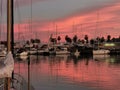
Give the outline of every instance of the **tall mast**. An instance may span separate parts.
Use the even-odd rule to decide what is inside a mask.
[[[58,28],[56,24],[56,38],[57,40],[58,31],[57,30]]]
[[[13,7],[12,9],[13,4],[13,0],[7,0],[7,52],[10,52],[11,50],[11,39],[12,35],[10,34],[12,34],[13,24],[11,23],[13,23],[12,19],[13,21],[12,17],[13,19]],[[6,77],[5,80],[5,90],[10,90],[10,77]]]
[[[11,49],[13,56],[14,54],[14,0],[11,0]]]
[[[12,35],[11,35],[13,27],[13,25],[12,22],[13,24],[12,17],[13,19],[13,15],[12,12],[13,14],[12,6],[13,0],[7,0],[7,50],[8,52],[11,51],[11,42],[12,40],[11,39]]]
[[[13,46],[14,42],[14,27],[13,22],[14,24],[13,16],[14,18],[13,5],[14,1],[12,0],[7,0],[7,39],[8,47],[7,45],[8,51],[9,53],[9,51],[13,51],[14,44]]]

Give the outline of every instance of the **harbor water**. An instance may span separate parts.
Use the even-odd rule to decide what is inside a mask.
[[[96,55],[92,57],[84,56],[69,56],[65,55],[51,56],[41,56],[31,55],[30,57],[26,57],[16,58],[15,61],[14,78],[13,87],[17,89],[14,90],[120,90],[120,84],[119,86],[120,80],[120,56],[99,55]]]

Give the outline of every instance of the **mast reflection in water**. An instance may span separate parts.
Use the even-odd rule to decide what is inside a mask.
[[[34,87],[33,90],[75,90],[120,90],[119,84],[120,82],[120,56],[102,56],[84,57],[66,56],[30,56],[30,60],[29,64],[27,59],[24,60],[20,59],[16,59],[15,66],[15,73],[16,73],[23,77],[25,81],[28,81],[29,79],[28,86],[26,83],[26,86]],[[23,90],[28,90],[26,89],[20,89]]]

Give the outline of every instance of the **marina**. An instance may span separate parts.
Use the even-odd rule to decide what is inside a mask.
[[[114,1],[106,1],[92,0],[85,2],[84,1],[70,0],[68,5],[68,0],[65,1],[61,0],[48,1],[30,0],[26,1],[22,0],[0,0],[0,90],[120,90],[119,84],[120,82],[120,46],[120,33],[119,17],[118,13],[120,10],[119,6],[120,2]]]

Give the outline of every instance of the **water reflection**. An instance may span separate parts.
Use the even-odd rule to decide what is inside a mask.
[[[20,90],[24,90],[66,90],[68,89],[73,90],[73,89],[80,90],[120,90],[119,84],[120,82],[119,75],[120,77],[120,56],[96,56],[90,57],[82,56],[69,56],[63,55],[61,56],[30,56],[30,58],[27,58],[23,60],[21,58],[20,61],[17,57],[16,61],[15,66],[15,73],[19,73],[25,80],[26,81],[28,81],[26,87],[35,87],[32,89],[29,88]]]
[[[15,63],[15,68],[14,72],[15,70],[12,82],[12,89],[15,90],[35,90],[33,86],[31,85],[30,78],[30,58],[28,57],[26,58],[16,58],[17,61],[15,62],[16,64]],[[21,72],[21,65],[22,63],[27,64],[27,67],[24,68],[27,68],[27,73],[24,74],[27,74],[27,78],[24,77]],[[16,72],[17,69],[18,72]],[[16,66],[17,64],[17,68]]]
[[[113,64],[113,65],[120,64],[120,56],[116,56],[104,55],[94,55],[93,58],[94,60],[99,61],[105,61],[106,63]]]

